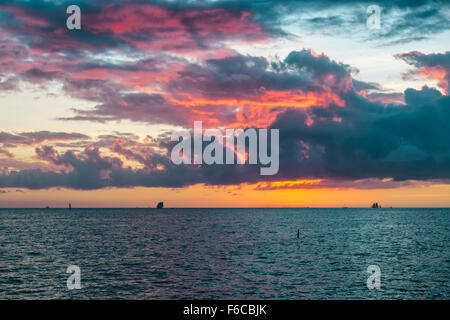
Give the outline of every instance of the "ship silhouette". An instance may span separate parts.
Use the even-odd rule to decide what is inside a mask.
[[[164,207],[164,203],[163,202],[159,202],[156,207],[158,209],[162,209]]]
[[[373,203],[371,208],[381,208],[381,204],[380,206],[377,202],[375,203]]]

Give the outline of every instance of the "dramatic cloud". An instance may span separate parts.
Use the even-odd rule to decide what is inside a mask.
[[[52,132],[46,131],[40,131],[36,132],[26,132],[16,133],[0,132],[0,167],[4,166],[8,167],[23,168],[36,167],[36,164],[31,163],[30,165],[12,159],[15,158],[15,154],[10,150],[12,149],[16,150],[20,147],[34,146],[43,143],[48,143],[53,142],[53,143],[70,141],[73,143],[79,143],[84,140],[83,144],[90,140],[89,136],[79,133]],[[6,159],[1,159],[3,155]]]
[[[0,143],[5,144],[9,144],[13,145],[17,144],[24,145],[33,145],[41,143],[45,141],[64,141],[71,140],[90,139],[90,137],[86,135],[78,133],[53,132],[45,131],[39,131],[37,132],[28,132],[16,133],[0,132]]]
[[[423,77],[427,77],[438,81],[438,86],[443,89],[444,93],[448,95],[449,93],[450,71],[450,52],[426,54],[416,51],[405,53],[397,54],[396,57],[417,68],[404,75],[407,78],[417,75]]]
[[[90,147],[78,154],[69,151],[61,155],[52,147],[36,148],[37,157],[63,168],[60,172],[45,172],[39,169],[33,170],[10,171],[0,177],[0,187],[47,188],[56,186],[83,189],[93,189],[107,187],[147,186],[154,187],[180,187],[201,183],[213,185],[222,185],[305,179],[321,180],[316,187],[332,187],[334,183],[325,181],[342,181],[372,179],[365,182],[346,183],[354,187],[374,186],[376,181],[388,188],[396,181],[415,180],[450,180],[450,106],[450,98],[433,89],[425,87],[421,90],[408,89],[405,93],[405,105],[386,105],[368,100],[352,91],[344,94],[346,106],[314,107],[301,109],[291,108],[279,114],[271,127],[280,129],[280,172],[274,177],[261,177],[257,166],[245,165],[223,166],[217,165],[190,166],[186,165],[176,166],[170,160],[168,153],[171,148],[170,144],[160,142],[160,150],[166,149],[165,153],[151,151],[143,154],[117,142],[110,146],[110,151],[144,165],[142,169],[126,168],[118,157],[102,156],[97,147]],[[306,187],[315,187],[314,182],[309,182]]]
[[[119,4],[107,6],[99,12],[87,15],[87,30],[95,34],[106,34],[121,40],[135,48],[151,50],[167,50],[182,51],[205,48],[215,46],[223,40],[236,40],[245,41],[260,40],[267,37],[261,25],[252,21],[251,13],[244,11],[232,11],[221,8],[211,9],[188,8],[184,10],[173,9],[159,5],[139,3],[132,3],[125,5]]]
[[[380,178],[391,178],[395,180],[418,179],[450,179],[450,97],[443,96],[435,89],[425,88],[420,91],[409,89],[405,91],[406,105],[385,105],[375,102],[371,102],[352,92],[346,95],[346,108],[311,108],[304,110],[291,110],[279,115],[277,119],[271,126],[280,129],[280,173],[282,178],[303,177],[351,179]]]
[[[215,51],[223,47],[222,41],[258,41],[268,38],[268,34],[262,25],[254,20],[251,12],[243,10],[232,10],[225,8],[217,8],[212,5],[188,5],[157,1],[152,1],[145,3],[138,1],[119,1],[112,3],[103,1],[76,3],[82,8],[83,18],[82,22],[83,28],[78,32],[72,32],[65,27],[65,8],[73,3],[69,1],[60,1],[56,3],[45,1],[34,1],[30,3],[23,1],[4,1],[0,6],[0,26],[4,32],[14,38],[20,37],[34,52],[75,52],[82,53],[87,51],[94,52],[101,52],[113,48],[120,48],[124,50],[133,49],[147,51],[169,51],[177,53],[188,52]],[[54,19],[58,15],[62,19]]]
[[[201,64],[190,64],[178,72],[176,77],[160,87],[165,89],[163,94],[132,93],[119,91],[117,85],[113,90],[109,89],[109,82],[99,83],[93,90],[91,84],[83,85],[73,89],[73,85],[66,85],[67,91],[78,96],[104,100],[92,110],[83,110],[75,109],[76,116],[63,118],[64,120],[115,121],[123,119],[152,123],[164,123],[191,127],[194,120],[203,120],[206,125],[217,125],[240,126],[249,123],[256,126],[267,126],[275,118],[276,114],[288,108],[303,108],[311,106],[327,106],[331,104],[343,105],[340,95],[351,90],[353,86],[351,73],[358,72],[347,65],[333,61],[323,54],[318,54],[308,49],[300,51],[293,51],[283,60],[268,61],[267,58],[238,55],[217,59],[210,59]],[[103,94],[96,94],[91,91],[96,90]]]
[[[427,85],[420,90],[408,89],[403,93],[384,91],[379,84],[354,80],[357,69],[310,49],[294,50],[282,58],[239,54],[239,45],[262,44],[276,36],[288,40],[294,27],[310,34],[343,34],[379,45],[386,45],[424,39],[449,30],[448,3],[441,1],[378,1],[382,11],[382,28],[377,31],[366,31],[366,3],[355,1],[231,1],[114,1],[82,1],[82,30],[70,31],[65,26],[67,1],[3,1],[0,5],[0,94],[14,94],[27,86],[41,90],[58,88],[70,103],[71,112],[53,120],[113,123],[124,121],[191,127],[194,120],[202,120],[205,127],[222,127],[275,128],[280,130],[280,170],[276,176],[260,176],[259,166],[173,165],[169,156],[173,143],[165,136],[142,138],[132,133],[105,133],[97,137],[76,133],[42,131],[30,132],[0,132],[0,188],[26,188],[35,189],[57,187],[89,190],[110,187],[181,187],[202,183],[208,185],[234,185],[242,183],[256,183],[258,189],[345,187],[354,188],[390,187],[438,180],[447,183],[450,178],[450,151],[449,52],[425,54],[415,51],[395,55],[415,68],[403,76],[434,79],[442,92]],[[16,156],[12,149],[22,151],[31,146],[34,151],[27,160]]]

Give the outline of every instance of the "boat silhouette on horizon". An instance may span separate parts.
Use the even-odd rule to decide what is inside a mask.
[[[380,206],[377,202],[375,203],[373,203],[371,207],[372,208],[381,208],[381,204]]]

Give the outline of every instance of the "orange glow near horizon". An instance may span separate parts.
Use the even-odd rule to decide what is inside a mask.
[[[260,183],[258,184],[259,188],[263,189],[267,187],[269,187],[273,189],[283,189],[296,188],[307,185],[313,186],[318,184],[324,180],[321,179],[314,179],[310,180],[305,180],[285,181],[277,181],[269,183],[265,182]]]
[[[216,187],[199,185],[177,189],[163,188],[147,188],[141,187],[128,189],[114,188],[89,191],[70,190],[66,189],[30,190],[25,190],[18,192],[14,189],[5,189],[8,193],[0,194],[0,207],[43,207],[48,206],[66,208],[70,202],[73,207],[143,207],[152,208],[160,201],[164,201],[166,207],[178,208],[187,207],[286,207],[368,207],[374,202],[378,202],[384,207],[450,207],[450,185],[412,186],[391,189],[311,188],[299,189],[255,190],[255,185],[227,186]]]

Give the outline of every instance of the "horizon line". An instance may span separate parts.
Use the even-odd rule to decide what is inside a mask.
[[[354,206],[335,206],[325,207],[313,206],[291,207],[167,207],[161,208],[137,206],[139,207],[73,207],[70,209],[67,207],[4,207],[0,207],[0,210],[5,209],[46,209],[44,210],[59,209],[73,210],[80,209],[155,209],[159,210],[170,209],[450,209],[450,207],[437,207],[423,206],[425,207],[417,206],[407,207],[401,206],[395,207],[391,206],[387,206],[378,208],[371,208],[370,206],[364,207]]]

